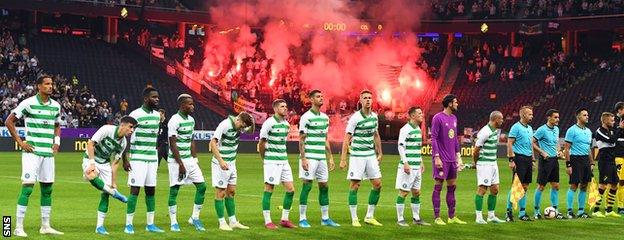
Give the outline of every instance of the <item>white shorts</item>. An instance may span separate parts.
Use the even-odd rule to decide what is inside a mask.
[[[477,164],[476,166],[477,178],[477,182],[479,186],[489,186],[497,184],[500,184],[498,167],[497,165],[481,165]]]
[[[153,162],[137,161],[130,161],[131,170],[128,177],[128,185],[135,187],[155,187],[157,182],[157,173],[158,163],[157,161]]]
[[[379,163],[377,160],[376,156],[372,156],[368,157],[349,157],[349,167],[348,172],[347,179],[352,180],[377,179],[382,177],[380,170]]]
[[[97,175],[106,185],[111,186],[112,186],[112,168],[110,163],[101,164],[96,162],[95,165]],[[83,158],[82,168],[83,170],[83,176],[87,181],[87,178],[85,174],[86,169],[89,167],[89,160]]]
[[[22,170],[21,179],[23,183],[33,184],[38,181],[45,183],[53,183],[55,178],[55,161],[54,157],[48,157],[38,156],[32,153],[22,152]]]
[[[217,160],[213,160],[211,164],[212,166],[212,186],[216,188],[225,189],[229,185],[237,185],[237,173],[235,161],[230,162],[226,162],[228,165],[228,170],[222,170]]]
[[[419,190],[421,188],[422,178],[422,174],[421,169],[411,169],[411,170],[410,174],[406,174],[403,169],[403,167],[398,167],[397,172],[396,183],[395,188],[404,191],[411,191],[411,189],[415,189]]]
[[[182,164],[183,163],[186,170],[186,174],[184,178],[180,180],[179,177],[179,164],[174,161],[168,162],[169,178],[169,186],[182,185],[186,185],[196,183],[201,183],[205,182],[202,171],[199,166],[197,161],[193,159],[188,160],[182,160]]]
[[[316,179],[318,182],[322,182],[323,183],[328,182],[328,176],[329,172],[328,171],[327,162],[323,160],[314,160],[308,159],[308,171],[304,171],[301,162],[301,160],[299,160],[299,178],[301,179],[308,180],[312,180]]]
[[[293,182],[293,177],[291,167],[287,161],[275,161],[271,162],[265,161],[264,164],[264,182],[273,185],[277,185],[283,182]]]

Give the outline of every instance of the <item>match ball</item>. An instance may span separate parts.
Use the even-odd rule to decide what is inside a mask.
[[[556,217],[557,213],[556,209],[552,207],[548,207],[544,209],[544,218],[548,219],[552,219]]]

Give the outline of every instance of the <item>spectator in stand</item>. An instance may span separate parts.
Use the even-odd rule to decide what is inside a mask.
[[[460,15],[458,16],[464,15],[465,7],[462,1],[460,1],[457,6],[457,15]]]
[[[110,107],[111,107],[112,111],[112,112],[116,112],[120,109],[118,109],[119,103],[117,99],[115,94],[112,94],[108,102]]]
[[[464,53],[462,48],[461,47],[457,49],[456,53],[456,57],[461,60],[464,58]]]
[[[122,102],[121,100],[119,107],[120,105],[120,111],[119,111],[122,115],[126,115],[128,107],[128,103],[126,99],[124,98],[123,97]]]
[[[603,59],[600,63],[599,66],[600,70],[603,71],[608,71],[610,70],[608,65],[607,61]]]
[[[552,91],[553,92],[557,91],[556,90],[556,78],[554,74],[550,73],[546,76],[545,81],[546,87]]]
[[[77,87],[79,83],[79,82],[78,78],[74,75],[73,77],[72,75],[72,85],[75,87]]]
[[[509,81],[513,81],[515,76],[515,72],[514,72],[513,68],[510,68],[508,72],[508,77]]]
[[[495,63],[493,62],[491,63],[490,64],[488,71],[489,75],[494,75],[496,72],[496,67],[497,67]]]
[[[592,101],[594,103],[599,103],[603,101],[603,99],[602,95],[600,91],[598,91],[595,97]]]

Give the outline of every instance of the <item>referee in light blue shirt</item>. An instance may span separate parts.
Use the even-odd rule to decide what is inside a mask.
[[[507,152],[509,159],[509,166],[518,177],[521,182],[525,192],[527,192],[528,186],[532,181],[533,157],[533,128],[529,125],[533,118],[532,106],[524,106],[519,109],[520,120],[511,127],[508,137],[507,148]],[[527,193],[519,201],[520,210],[519,213],[519,219],[523,221],[531,221],[531,219],[526,213],[526,203]],[[513,220],[512,204],[508,196],[506,220],[511,223]],[[511,195],[511,191],[510,189],[509,195]]]
[[[578,218],[589,218],[589,215],[583,210],[586,203],[587,191],[586,193],[587,186],[591,179],[593,166],[593,157],[590,153],[590,148],[592,140],[592,131],[586,126],[589,119],[588,109],[582,108],[576,111],[577,123],[568,129],[565,136],[565,151],[567,172],[570,177],[570,187],[567,194],[568,219]],[[578,211],[576,216],[573,212],[573,202],[576,191],[580,186],[580,191],[578,197]]]
[[[556,217],[558,219],[562,219],[565,217],[559,212],[558,207],[559,200],[558,195],[560,178],[559,175],[559,164],[558,159],[562,156],[558,153],[559,147],[559,143],[558,145],[560,130],[558,126],[560,119],[558,110],[554,109],[551,109],[546,112],[547,118],[547,122],[536,130],[533,141],[534,148],[539,155],[538,168],[538,175],[537,179],[538,187],[536,188],[534,197],[535,219],[540,219],[542,218],[540,206],[541,206],[541,197],[547,183],[550,183],[551,188],[550,193],[550,200],[551,206],[557,210]]]

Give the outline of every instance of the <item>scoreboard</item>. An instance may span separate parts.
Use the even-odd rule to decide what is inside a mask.
[[[380,31],[383,29],[383,25],[381,23],[365,22],[356,23],[334,22],[324,22],[320,27],[321,31],[334,32],[344,32],[367,33]]]

